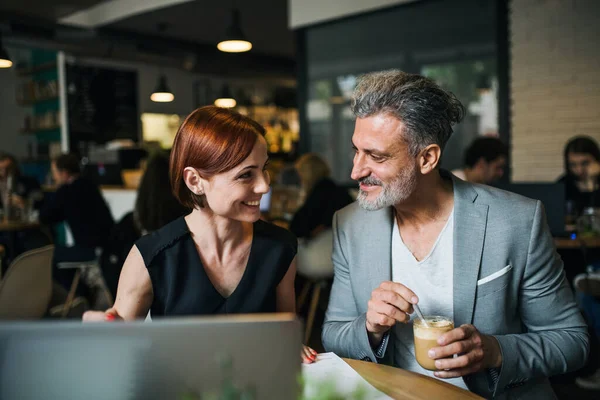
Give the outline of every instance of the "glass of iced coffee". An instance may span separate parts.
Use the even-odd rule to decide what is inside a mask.
[[[454,323],[452,319],[441,316],[424,316],[425,322],[420,318],[416,318],[413,323],[415,354],[417,362],[424,368],[431,371],[436,371],[435,362],[436,361],[428,357],[428,352],[431,348],[438,347],[437,339],[443,334],[453,329],[454,329]]]

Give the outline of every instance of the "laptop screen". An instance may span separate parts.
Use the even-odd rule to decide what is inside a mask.
[[[158,319],[147,323],[139,321],[125,323],[37,322],[0,322],[0,399],[109,399],[114,400],[153,399],[216,398],[213,393],[221,393],[223,387],[254,392],[247,398],[264,399],[286,399],[299,398],[297,379],[300,372],[301,326],[293,314],[261,314]]]
[[[260,204],[260,211],[264,213],[266,213],[270,211],[271,203],[272,192],[272,188],[270,188],[268,192],[261,197]]]

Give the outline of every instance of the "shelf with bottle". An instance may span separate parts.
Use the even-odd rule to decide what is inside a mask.
[[[50,80],[48,81],[31,81],[18,85],[16,91],[16,102],[21,106],[31,106],[43,102],[54,100],[58,100],[58,80]]]
[[[20,131],[21,134],[32,134],[40,132],[43,132],[60,129],[60,111],[47,111],[46,113],[30,116],[26,116],[24,120],[24,124]]]
[[[62,127],[59,125],[53,125],[55,126],[50,126],[42,128],[25,130],[27,129],[21,129],[20,128],[19,133],[26,135],[39,133],[49,131],[58,130]]]
[[[50,61],[38,65],[25,67],[26,66],[18,66],[16,70],[17,76],[22,77],[32,76],[41,72],[56,70],[57,69],[57,65],[56,61]]]

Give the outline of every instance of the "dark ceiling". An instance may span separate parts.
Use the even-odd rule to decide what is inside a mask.
[[[156,34],[158,23],[167,23],[166,36],[177,39],[215,45],[222,37],[230,19],[230,12],[233,1],[196,0],[191,2],[132,17],[107,26],[107,27],[147,34]],[[247,37],[253,44],[253,51],[262,54],[282,56],[293,58],[294,50],[293,33],[287,28],[287,0],[248,0],[235,2],[236,8],[240,9],[242,28]]]
[[[162,36],[187,42],[216,46],[229,23],[231,7],[235,5],[240,11],[243,31],[252,43],[254,53],[272,56],[280,56],[293,59],[294,55],[293,33],[287,27],[287,0],[253,0],[241,1],[227,0],[223,1],[205,0],[195,0],[189,2],[130,17],[102,27],[108,29],[154,36],[158,35],[158,25],[164,23],[168,27]],[[54,22],[77,11],[83,10],[107,0],[0,0],[0,15],[13,17],[24,16],[49,22]]]
[[[0,12],[5,13],[12,13],[53,21],[81,10],[85,9],[108,0],[0,0]]]
[[[196,0],[129,17],[94,29],[61,25],[58,21],[62,18],[108,0],[0,0],[0,30],[9,43],[16,45],[33,45],[64,50],[71,55],[110,58],[179,67],[199,73],[216,74],[244,77],[268,77],[291,78],[295,76],[295,56],[293,32],[287,28],[287,0],[226,0],[219,2],[212,0]],[[234,55],[218,51],[216,47],[229,24],[231,8],[235,5],[240,11],[242,28],[247,37],[254,45],[250,52]],[[167,28],[160,34],[158,28],[161,23]]]

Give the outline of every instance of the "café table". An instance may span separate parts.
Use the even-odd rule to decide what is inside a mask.
[[[373,386],[382,392],[395,399],[417,400],[434,399],[454,400],[465,399],[482,399],[480,396],[443,381],[409,371],[380,364],[343,358],[344,361]]]
[[[600,237],[579,237],[574,239],[568,238],[554,238],[554,243],[557,249],[562,250],[572,249],[591,248],[600,248]]]
[[[572,283],[577,275],[587,272],[587,267],[592,263],[600,259],[600,237],[583,237],[579,236],[574,238],[556,237],[554,239],[555,246],[563,261],[567,280]]]
[[[12,221],[6,221],[2,220],[0,223],[0,232],[11,232],[38,229],[40,228],[40,222],[34,222]]]
[[[0,232],[7,233],[9,243],[7,243],[8,251],[12,253],[14,249],[15,241],[15,237],[18,232],[32,230],[40,229],[41,226],[39,222],[14,221],[0,220]]]

